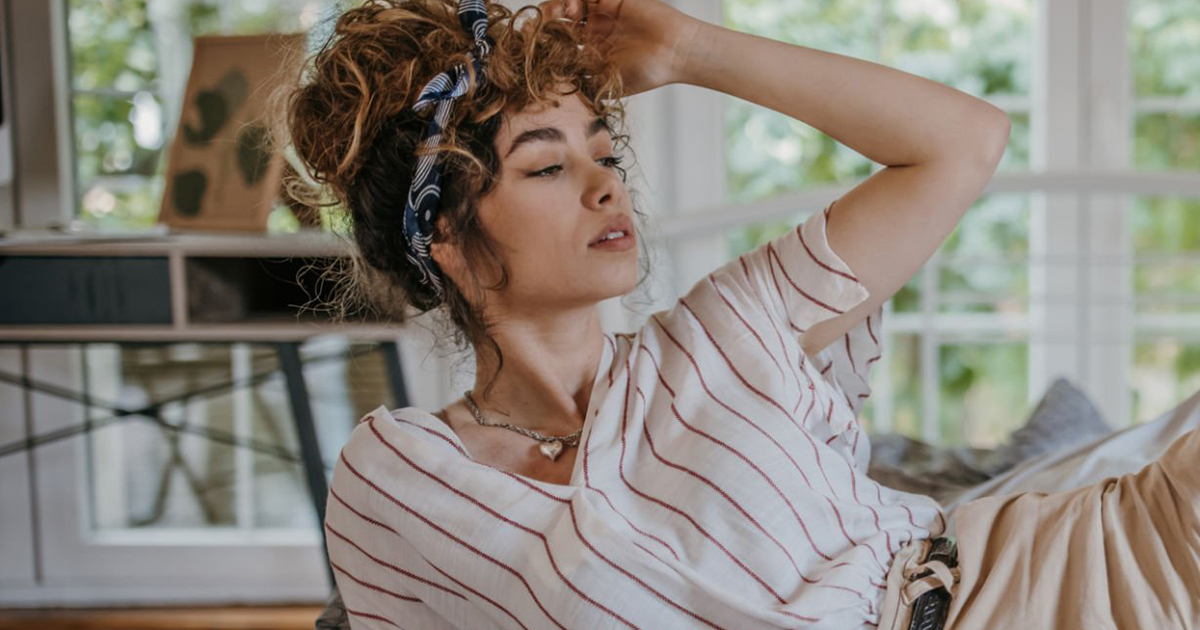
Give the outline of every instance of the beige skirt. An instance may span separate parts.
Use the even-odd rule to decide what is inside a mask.
[[[1141,470],[1069,491],[1051,493],[1029,492],[981,498],[958,507],[952,534],[958,542],[958,568],[923,562],[928,541],[915,541],[898,554],[889,574],[880,630],[906,630],[910,604],[923,591],[945,584],[952,594],[946,625],[951,630],[997,628],[1136,629],[1200,628],[1200,430],[1193,430],[1176,439],[1159,458]]]

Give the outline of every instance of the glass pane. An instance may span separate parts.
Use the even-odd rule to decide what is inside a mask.
[[[748,201],[771,197],[781,193],[827,183],[858,180],[870,176],[872,163],[865,157],[812,127],[786,115],[738,99],[728,98],[726,102],[725,154],[728,198],[732,201]]]
[[[942,344],[939,348],[939,379],[940,383],[939,434],[937,438],[944,444],[958,444],[990,449],[1005,441],[1010,433],[1023,424],[1030,410],[1027,400],[1028,360],[1028,344],[1024,342],[1004,342],[1000,343],[964,343]]]
[[[1005,193],[1001,194],[987,194],[980,196],[966,212],[955,228],[947,237],[940,250],[943,256],[960,255],[969,255],[973,257],[990,257],[1023,258],[1029,254],[1029,211],[1030,195],[1026,193]]]
[[[224,30],[228,34],[250,34],[266,32],[297,32],[306,31],[312,27],[337,0],[242,0],[238,2],[225,2],[223,20],[226,26]]]
[[[1200,96],[1200,57],[1195,52],[1200,49],[1200,4],[1193,2],[1181,2],[1173,0],[1130,0],[1130,49],[1136,96]]]
[[[876,0],[817,0],[810,2],[796,2],[789,0],[727,0],[722,3],[726,27],[773,39],[866,59],[874,59],[877,55],[876,33],[878,28],[881,3]]]
[[[88,375],[88,390],[96,406],[111,401],[126,409],[142,409],[155,404],[161,409],[157,421],[146,415],[133,416],[98,431],[91,439],[94,476],[91,492],[96,525],[99,529],[220,527],[237,525],[235,450],[231,445],[201,437],[208,432],[233,433],[233,419],[227,395],[189,398],[180,395],[230,379],[228,359],[221,346],[200,346],[150,347],[87,346],[84,353]],[[90,411],[91,420],[102,422],[113,415],[113,410],[94,406]]]
[[[953,267],[944,267],[939,270],[939,280],[938,311],[946,313],[977,313],[1026,312],[1028,304],[1028,265],[1021,264],[960,264]]]
[[[143,91],[130,98],[88,95],[77,95],[74,100],[74,130],[78,171],[80,181],[93,181],[97,176],[127,175],[150,176],[155,174],[163,142],[161,109],[153,93]]]
[[[158,65],[154,36],[145,0],[109,0],[101,3],[91,0],[69,0],[67,30],[70,44],[72,84],[77,90],[112,89],[127,91],[143,89],[156,81]]]
[[[1200,253],[1200,200],[1195,200],[1172,197],[1155,197],[1135,196],[1133,206],[1134,252],[1139,255]]]
[[[1028,266],[1026,261],[1029,249],[1029,194],[994,194],[982,196],[965,214],[941,247],[942,258],[939,271],[939,312],[1024,312],[1028,307]]]
[[[889,11],[880,60],[886,64],[940,82],[976,96],[1029,94],[1032,63],[1034,2],[1030,0],[893,0],[887,4]]]
[[[885,373],[889,379],[892,392],[890,432],[900,434],[919,439],[921,430],[922,404],[920,384],[920,336],[912,333],[890,333],[883,357],[872,372],[871,383],[873,394],[868,400],[860,415],[869,431],[878,431],[879,426],[889,426],[886,420],[876,418],[879,406],[877,400]]]
[[[1132,397],[1132,415],[1135,423],[1146,422],[1171,409],[1200,389],[1200,344],[1193,340],[1189,343],[1171,339],[1143,340],[1134,344],[1133,355],[1134,359],[1131,373]]]
[[[891,297],[893,312],[913,312],[921,310],[920,301],[921,299],[922,273],[920,270],[900,289]]]
[[[98,178],[87,184],[80,202],[81,218],[99,226],[110,226],[123,228],[153,225],[157,219],[161,200],[161,176],[148,180],[133,178],[110,179]]]
[[[893,3],[832,1],[796,3],[779,0],[731,0],[723,3],[726,26],[774,39],[882,62],[981,96],[1028,94],[1033,9],[1031,0],[975,0],[965,3],[942,0],[899,0]],[[871,174],[871,161],[802,122],[732,97],[726,101],[725,120],[727,187],[729,198],[736,201],[754,200],[816,184],[861,179]],[[1001,169],[1028,169],[1029,116],[1018,112],[1013,117],[1013,137]],[[885,4],[891,7],[881,41],[878,12]]]
[[[727,232],[727,241],[730,260],[761,245],[785,234],[788,230],[793,229],[807,217],[798,215],[796,216],[769,222],[753,223],[738,227]]]
[[[91,499],[94,527],[101,529],[153,528],[157,529],[226,527],[311,529],[317,524],[301,466],[291,407],[274,348],[268,346],[196,344],[138,347],[94,344],[85,351],[93,409],[90,417],[100,423],[89,439],[92,474]],[[335,337],[305,343],[301,352],[315,425],[328,470],[357,419],[380,404],[392,404],[388,375],[381,353],[373,344],[352,344]],[[160,408],[160,421],[139,415],[112,422],[113,410],[104,408],[109,402],[126,409]]]
[[[140,91],[129,97],[87,94],[77,94],[74,99],[74,132],[77,178],[81,195],[79,206],[82,218],[96,223],[129,226],[150,226],[157,220],[161,182],[159,172],[163,156],[163,134],[162,109],[155,95],[147,91]]]
[[[1180,313],[1186,312],[1200,313],[1200,256],[1200,200],[1163,197],[1140,197],[1134,197],[1132,221],[1134,251],[1137,258],[1133,272],[1135,295],[1139,300],[1138,313],[1143,314]]]
[[[1136,116],[1133,161],[1135,167],[1156,170],[1183,170],[1200,171],[1200,114],[1162,113],[1140,113]]]
[[[734,201],[746,201],[763,198],[817,184],[861,179],[872,173],[870,160],[804,123],[784,115],[736,98],[727,98],[725,104],[725,153],[728,198]],[[733,29],[787,42],[866,59],[877,58],[877,33],[881,3],[874,0],[822,0],[815,2],[792,2],[785,0],[729,0],[723,3],[725,25]]]

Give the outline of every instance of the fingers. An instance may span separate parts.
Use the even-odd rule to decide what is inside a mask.
[[[539,10],[546,19],[554,19],[563,17],[563,0],[545,0],[537,5]]]
[[[538,5],[543,14],[550,19],[565,19],[575,22],[586,20],[588,9],[586,0],[545,0]]]

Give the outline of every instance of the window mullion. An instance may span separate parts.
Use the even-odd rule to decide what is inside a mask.
[[[1129,376],[1132,358],[1132,328],[1134,317],[1132,274],[1131,196],[1124,194],[1093,195],[1085,198],[1088,212],[1086,251],[1088,255],[1081,270],[1081,286],[1088,287],[1087,326],[1090,336],[1083,340],[1087,356],[1090,392],[1103,415],[1118,427],[1131,423]],[[1089,49],[1082,51],[1088,62],[1086,102],[1088,111],[1086,136],[1090,141],[1087,166],[1092,169],[1115,170],[1128,168],[1133,134],[1131,70],[1127,41],[1129,29],[1129,0],[1088,0],[1090,20],[1085,26],[1090,29]],[[1113,264],[1095,264],[1092,257],[1116,259]]]
[[[675,159],[665,165],[674,183],[673,198],[668,200],[669,214],[678,216],[702,211],[714,199],[726,199],[726,175],[724,153],[724,102],[727,96],[719,92],[688,85],[678,84],[669,86],[672,115],[665,117],[672,128],[673,156],[688,156],[687,160]],[[674,271],[672,282],[672,295],[682,295],[698,280],[728,259],[726,239],[722,232],[706,237],[692,239],[669,245]],[[673,4],[684,12],[710,23],[723,24],[723,6],[721,0],[674,0]]]
[[[1034,193],[1030,200],[1029,320],[1030,324],[1027,401],[1033,403],[1058,376],[1081,382],[1085,371],[1081,350],[1082,340],[1078,322],[1081,310],[1079,290],[1079,233],[1081,225],[1080,194],[1071,192]],[[1085,101],[1080,69],[1083,62],[1085,35],[1081,19],[1087,0],[1040,0],[1037,5],[1032,91],[1031,132],[1031,168],[1036,171],[1053,170],[1074,171],[1081,168],[1086,126],[1080,120]]]
[[[921,316],[920,345],[921,395],[921,439],[927,442],[938,444],[946,442],[946,436],[941,436],[940,423],[940,381],[939,348],[940,342],[936,322],[938,279],[938,270],[941,264],[940,250],[935,252],[921,269],[921,291],[920,296]]]

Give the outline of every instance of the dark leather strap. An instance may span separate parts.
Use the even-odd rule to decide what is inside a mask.
[[[951,598],[949,592],[943,587],[938,587],[919,596],[913,603],[908,630],[943,630]],[[933,540],[925,561],[938,560],[952,568],[957,566],[957,546],[953,539],[941,537]]]

